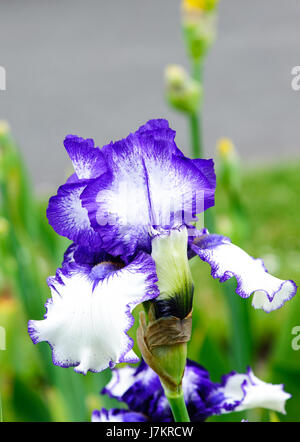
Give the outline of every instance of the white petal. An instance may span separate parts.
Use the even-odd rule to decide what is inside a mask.
[[[247,374],[243,374],[233,373],[226,378],[226,383],[219,391],[223,393],[225,397],[224,406],[224,412],[226,412],[226,406],[234,405],[236,401],[241,403],[234,408],[234,411],[241,411],[254,408],[264,408],[276,411],[285,414],[285,403],[291,396],[290,394],[285,392],[282,384],[277,385],[264,382],[256,377],[253,373],[251,369],[249,369]]]
[[[137,369],[129,366],[127,366],[122,368],[117,370],[117,369],[112,371],[112,377],[109,383],[106,385],[105,390],[109,391],[110,395],[114,397],[120,397],[131,387],[134,382],[134,374]]]
[[[90,370],[98,372],[119,362],[137,362],[138,358],[132,350],[133,343],[126,333],[133,326],[134,319],[131,312],[136,305],[146,300],[157,296],[158,290],[155,284],[156,277],[154,264],[150,256],[141,253],[133,263],[122,269],[111,274],[94,287],[94,282],[88,276],[79,270],[67,275],[60,272],[57,278],[50,278],[52,297],[47,304],[47,312],[43,321],[29,321],[29,332],[34,343],[45,341],[49,343],[53,351],[53,362],[57,365],[64,366],[74,366],[77,372],[86,373]]]
[[[101,410],[95,410],[92,414],[92,422],[144,422],[149,421],[147,417],[141,413],[133,412],[129,410],[121,409],[111,409],[109,410],[103,409]]]
[[[262,309],[267,312],[270,312],[277,309],[281,308],[285,302],[289,300],[294,296],[295,292],[295,287],[293,281],[286,281],[280,280],[270,275],[271,277],[278,281],[277,288],[280,284],[281,288],[277,292],[272,301],[270,301],[265,291],[259,291],[255,292],[252,301],[252,306],[256,309]]]
[[[281,307],[285,302],[289,300],[296,294],[297,288],[296,284],[290,280],[281,280],[269,274],[265,268],[262,260],[253,258],[240,248],[231,243],[229,239],[218,235],[204,235],[203,237],[196,238],[195,243],[191,246],[192,250],[198,254],[201,259],[209,263],[212,269],[211,275],[215,278],[219,278],[222,283],[232,277],[236,277],[237,285],[236,293],[245,298],[249,297],[252,293],[254,294],[252,302],[253,307],[262,309],[267,312],[270,312]]]

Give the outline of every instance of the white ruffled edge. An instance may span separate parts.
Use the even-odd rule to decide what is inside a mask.
[[[222,413],[227,413],[231,411],[242,411],[255,408],[263,408],[286,414],[285,407],[286,402],[291,396],[290,394],[284,391],[284,384],[273,384],[265,382],[256,377],[251,369],[249,367],[246,374],[242,374],[233,372],[223,378],[222,386],[218,390],[218,392],[223,394],[225,398],[221,405]]]
[[[48,278],[52,296],[46,303],[46,313],[43,320],[37,321],[29,321],[28,328],[29,333],[34,343],[44,341],[48,342],[52,350],[53,363],[62,367],[68,367],[73,366],[75,371],[85,374],[89,371],[98,372],[108,367],[113,368],[117,363],[126,362],[138,362],[138,358],[132,350],[133,340],[126,334],[135,321],[131,313],[137,304],[153,298],[158,295],[156,280],[155,266],[152,259],[149,255],[141,253],[133,262],[126,267],[111,274],[95,286],[94,282],[79,268],[68,274],[58,272],[56,278]]]
[[[292,280],[281,280],[269,274],[266,269],[262,260],[253,258],[240,248],[232,243],[229,239],[221,236],[208,234],[203,236],[203,239],[200,238],[196,239],[197,242],[191,245],[192,250],[204,261],[210,264],[212,276],[223,282],[235,276],[237,283],[236,293],[244,298],[249,298],[253,293],[252,306],[257,309],[262,309],[268,313],[281,307],[297,293],[297,285]],[[214,237],[217,237],[215,244],[209,240]]]

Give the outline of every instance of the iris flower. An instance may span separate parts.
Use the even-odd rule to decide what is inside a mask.
[[[284,391],[283,385],[275,385],[264,382],[256,377],[250,367],[245,374],[240,374],[233,371],[222,377],[221,383],[215,383],[211,381],[207,369],[188,359],[182,384],[185,399],[191,422],[205,421],[209,416],[238,411],[242,411],[258,407],[273,410],[285,414],[285,402],[292,396]],[[102,392],[114,398],[127,405],[128,409],[95,410],[92,415],[92,422],[173,422],[172,413],[157,374],[142,361],[138,367],[126,367],[113,371],[112,379]]]
[[[132,310],[138,304],[158,297],[156,256],[154,244],[165,239],[166,235],[178,239],[174,232],[178,232],[185,245],[182,253],[182,241],[179,246],[181,256],[171,247],[172,259],[165,259],[165,268],[160,268],[160,274],[180,285],[181,260],[197,255],[211,266],[211,275],[222,282],[232,277],[237,279],[236,293],[244,298],[252,296],[252,306],[269,312],[278,308],[295,295],[297,287],[293,281],[276,279],[267,272],[261,260],[253,258],[226,238],[195,227],[197,216],[213,205],[216,182],[213,160],[191,159],[184,156],[175,143],[175,133],[164,119],[149,121],[128,137],[100,148],[94,146],[94,141],[70,135],[66,137],[64,144],[73,164],[75,172],[50,200],[47,212],[49,222],[57,233],[70,239],[73,243],[66,253],[62,268],[47,281],[53,295],[46,305],[47,312],[43,320],[29,322],[29,332],[33,342],[47,341],[52,348],[54,364],[62,366],[74,366],[78,372],[100,371],[117,363],[138,360],[132,350],[133,344],[127,333],[133,323]]]

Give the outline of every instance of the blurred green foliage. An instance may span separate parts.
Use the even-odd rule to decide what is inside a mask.
[[[115,406],[113,400],[97,394],[109,379],[109,371],[85,376],[74,373],[72,369],[63,369],[52,365],[50,347],[44,342],[34,347],[27,333],[27,319],[41,319],[44,313],[44,302],[50,294],[46,281],[47,276],[54,274],[61,261],[68,242],[56,234],[48,224],[45,213],[48,197],[42,200],[36,198],[19,152],[10,133],[7,129],[0,133],[0,324],[6,331],[6,350],[0,351],[0,389],[4,421],[78,421],[89,420],[92,408]],[[298,409],[300,401],[300,351],[294,351],[291,346],[293,326],[300,326],[300,299],[298,295],[279,311],[268,314],[252,309],[250,300],[243,300],[233,293],[235,282],[229,280],[225,295],[220,288],[220,283],[210,277],[210,267],[195,257],[191,263],[193,275],[196,285],[193,319],[193,333],[189,348],[189,357],[199,362],[209,370],[214,381],[219,381],[222,374],[249,364],[262,379],[276,383],[285,383],[286,390],[294,396],[287,404],[287,416],[277,415],[260,410],[248,412],[248,420],[273,420],[300,421]],[[300,162],[258,168],[245,172],[240,179],[240,197],[247,220],[247,233],[237,236],[231,201],[221,175],[216,195],[216,231],[235,238],[235,242],[256,257],[263,257],[269,270],[279,277],[293,279],[297,282],[300,278],[300,226],[299,222]],[[244,412],[214,417],[209,420],[242,420]],[[137,322],[129,333],[134,337]],[[231,308],[228,298],[236,300]]]
[[[46,281],[47,276],[55,273],[56,268],[60,265],[64,251],[69,242],[58,236],[48,224],[45,214],[47,201],[38,201],[35,197],[20,154],[8,128],[1,122],[0,133],[0,269],[0,325],[6,329],[6,351],[0,351],[0,390],[2,399],[3,421],[37,421],[58,420],[83,421],[89,419],[92,407],[109,404],[109,400],[97,394],[110,377],[109,371],[96,376],[90,374],[85,377],[74,373],[73,369],[62,369],[52,365],[50,347],[45,342],[34,347],[27,333],[27,323],[29,319],[42,319],[44,312],[44,303],[50,294]]]
[[[243,174],[241,181],[240,198],[247,217],[248,231],[238,242],[236,237],[234,241],[254,257],[262,257],[270,273],[284,279],[293,279],[299,286],[300,274],[300,225],[299,221],[300,161],[286,164],[258,167]],[[292,328],[300,324],[300,299],[298,294],[280,310],[268,314],[251,308],[251,300],[243,300],[232,292],[232,297],[237,296],[237,304],[246,304],[249,312],[249,332],[251,355],[248,363],[263,380],[275,383],[284,383],[287,391],[294,396],[287,403],[287,414],[276,416],[281,421],[300,421],[299,409],[300,397],[300,351],[293,350],[291,344],[293,338]],[[198,281],[195,306],[199,320],[194,326],[204,342],[198,345],[194,335],[190,347],[190,356],[205,365],[212,374],[214,380],[219,380],[221,360],[225,370],[229,371],[233,368],[232,363],[233,342],[231,331],[233,326],[227,303],[220,288],[221,284],[207,276],[210,272],[209,266],[194,259],[193,265],[194,277]],[[235,236],[231,205],[225,186],[217,185],[216,199],[217,231],[233,238]],[[270,420],[269,413],[255,410],[249,414],[249,420]],[[240,412],[226,416],[216,417],[210,420],[241,420]],[[238,334],[236,338],[242,346],[249,343],[244,341],[245,337]],[[204,344],[208,350],[203,351]]]

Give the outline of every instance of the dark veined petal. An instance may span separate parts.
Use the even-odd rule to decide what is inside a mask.
[[[153,402],[156,402],[157,395],[161,395],[163,393],[159,378],[155,372],[147,366],[147,364],[142,360],[138,367],[132,367],[128,366],[121,369],[112,370],[112,379],[102,391],[102,394],[108,394],[109,396],[127,404],[130,410],[143,413],[149,416],[153,407]]]
[[[173,420],[171,411],[160,382],[158,375],[142,361],[138,367],[126,367],[112,371],[112,378],[108,385],[103,389],[102,393],[126,403],[131,411],[140,412],[149,417],[152,422],[170,422]],[[183,390],[189,413],[192,421],[203,421],[208,416],[212,414],[212,410],[215,410],[215,405],[205,400],[215,388],[215,384],[211,382],[208,372],[200,365],[188,359],[183,379]]]

